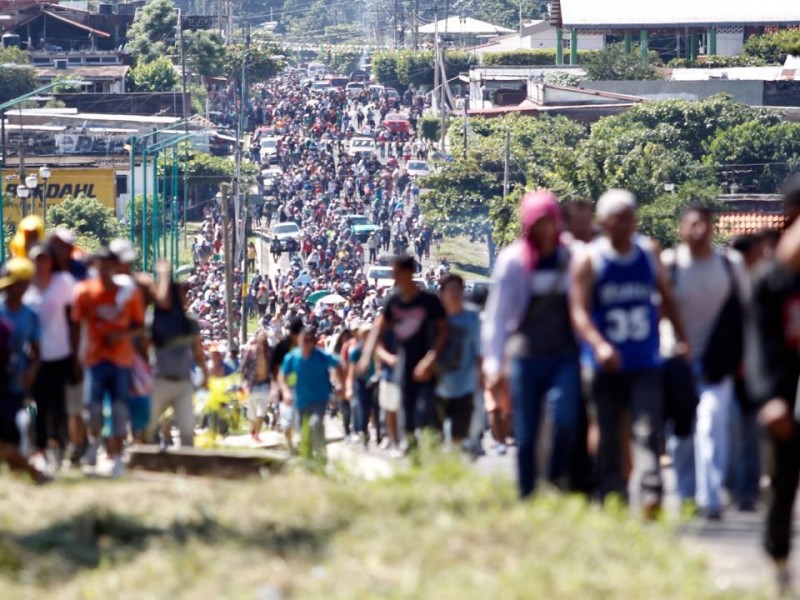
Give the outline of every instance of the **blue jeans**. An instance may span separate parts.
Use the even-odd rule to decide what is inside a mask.
[[[731,482],[731,487],[736,502],[741,507],[755,504],[758,500],[760,495],[760,477],[761,473],[760,430],[756,410],[745,410],[737,402],[731,409],[732,442],[729,471]]]
[[[694,434],[684,437],[676,437],[668,428],[667,445],[668,451],[672,458],[676,479],[676,485],[679,498],[683,501],[694,500],[696,492],[696,476]]]
[[[130,368],[121,367],[110,362],[104,361],[88,368],[88,403],[90,427],[94,433],[100,431],[103,424],[103,403],[106,393],[111,400],[111,436],[124,437],[127,433],[129,414],[128,400],[130,395]]]
[[[376,424],[377,422],[377,405],[373,391],[373,388],[369,386],[367,382],[357,379],[355,382],[355,394],[357,399],[359,411],[357,432],[367,434],[368,430],[369,421],[374,412],[376,416]]]
[[[551,481],[555,481],[567,475],[574,447],[578,423],[578,412],[580,400],[578,361],[573,359],[516,358],[511,361],[509,384],[513,414],[514,432],[518,448],[518,474],[520,494],[524,499],[533,492],[536,479],[536,452],[539,430],[542,420],[542,408],[548,396],[552,418],[553,434],[547,477]]]
[[[722,509],[721,494],[728,466],[730,447],[730,411],[733,400],[733,379],[728,377],[715,384],[703,383],[698,386],[700,401],[697,410],[697,417],[695,431],[695,456],[697,489],[696,498],[698,506],[703,510],[717,511]]]

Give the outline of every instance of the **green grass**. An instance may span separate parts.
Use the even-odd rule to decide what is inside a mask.
[[[451,262],[451,272],[460,275],[466,279],[475,279],[486,278],[490,277],[487,244],[480,242],[473,242],[465,237],[444,238],[437,257],[445,257]]]
[[[687,557],[668,525],[643,525],[621,508],[601,510],[577,498],[544,494],[532,502],[519,503],[509,480],[481,477],[457,461],[425,456],[423,468],[409,468],[392,477],[374,482],[355,480],[338,469],[328,478],[295,471],[261,480],[229,481],[151,477],[116,482],[70,478],[39,489],[6,475],[0,477],[0,585],[8,598],[281,598],[359,599],[364,598],[454,599],[525,598],[593,600],[610,598],[667,599],[758,598],[736,590],[721,593],[713,589],[701,561]]]

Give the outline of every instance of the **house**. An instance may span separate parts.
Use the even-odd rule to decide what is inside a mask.
[[[747,37],[783,27],[800,25],[800,11],[796,2],[781,0],[672,0],[668,2],[644,3],[640,0],[615,0],[611,2],[596,0],[553,0],[551,6],[551,20],[562,33],[569,32],[571,50],[579,48],[579,34],[596,34],[623,41],[627,49],[631,48],[632,40],[639,42],[641,52],[646,53],[650,48],[669,49],[677,56],[695,59],[701,53],[709,55],[738,55]]]
[[[418,32],[421,36],[428,36],[432,38],[438,32],[440,39],[462,47],[473,46],[484,42],[488,39],[502,35],[515,33],[513,30],[469,17],[459,16],[453,16],[446,19],[442,19],[437,22],[427,24],[419,27]]]
[[[758,233],[765,230],[781,231],[785,226],[783,201],[780,195],[766,194],[726,194],[717,198],[717,202],[721,209],[717,212],[716,225],[717,233],[723,237],[729,239],[741,235]]]
[[[523,25],[518,32],[496,37],[480,45],[467,49],[472,53],[482,57],[486,54],[497,52],[505,52],[519,50],[555,49],[557,44],[557,27],[548,19],[536,20]],[[603,48],[605,43],[605,36],[601,34],[580,34],[578,36],[579,48],[586,50],[599,50]]]

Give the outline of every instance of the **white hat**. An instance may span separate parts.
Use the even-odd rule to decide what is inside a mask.
[[[601,222],[612,216],[620,214],[629,210],[634,211],[636,207],[636,197],[630,192],[623,189],[610,189],[599,197],[596,209],[598,218]]]
[[[123,239],[115,239],[110,242],[109,246],[109,250],[118,258],[120,262],[127,264],[133,263],[137,259],[137,254],[133,246],[130,241]]]

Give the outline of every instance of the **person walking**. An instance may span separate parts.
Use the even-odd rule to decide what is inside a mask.
[[[144,333],[144,302],[140,291],[135,288],[126,293],[124,301],[118,300],[118,293],[123,289],[113,280],[119,266],[119,258],[106,247],[95,253],[94,258],[97,262],[97,277],[88,280],[79,285],[76,297],[74,319],[86,325],[88,338],[85,361],[88,370],[89,382],[88,402],[91,440],[84,458],[89,465],[95,466],[103,422],[103,399],[107,393],[111,399],[112,432],[108,442],[108,453],[114,462],[112,476],[119,477],[123,471],[122,454],[123,440],[127,433],[129,417],[128,405],[131,383],[131,369],[134,359],[133,339]]]
[[[796,174],[784,185],[784,206],[788,228],[779,241],[774,258],[768,259],[754,275],[746,339],[745,374],[750,397],[759,407],[759,419],[769,435],[773,452],[773,468],[764,542],[766,552],[774,563],[778,593],[787,598],[792,591],[789,563],[793,525],[793,511],[800,475],[800,411],[797,398],[800,375],[800,219],[800,175]]]
[[[553,426],[550,457],[546,475],[548,480],[558,485],[565,485],[576,440],[580,402],[578,355],[578,347],[571,323],[568,301],[569,268],[571,260],[569,249],[558,242],[562,220],[557,198],[547,189],[525,194],[521,202],[522,237],[499,255],[493,276],[494,284],[487,301],[483,336],[484,350],[483,371],[494,397],[502,396],[507,381],[510,394],[514,432],[518,448],[517,465],[520,496],[524,498],[532,494],[536,481],[536,449],[548,393],[552,391],[550,406]]]
[[[268,412],[269,403],[271,396],[270,390],[271,386],[269,364],[271,357],[271,353],[266,332],[262,330],[257,332],[251,344],[242,367],[242,381],[248,397],[247,404],[247,415],[250,422],[252,440],[257,443],[261,442],[260,433]]]
[[[203,386],[207,385],[208,375],[198,322],[186,312],[186,287],[170,280],[169,263],[158,263],[157,268],[159,278],[156,303],[153,310],[150,332],[155,351],[154,386],[150,419],[147,425],[145,439],[152,442],[161,419],[168,407],[174,410],[174,419],[180,433],[181,447],[192,447],[194,443],[195,416],[193,403],[194,387],[192,376],[194,364],[198,365],[203,373]]]
[[[444,350],[448,337],[448,326],[445,311],[438,297],[430,292],[421,290],[414,280],[414,257],[402,254],[394,259],[392,265],[396,289],[386,299],[383,313],[377,318],[357,367],[357,372],[364,373],[369,369],[378,340],[382,339],[388,329],[393,331],[398,348],[397,361],[393,374],[396,383],[400,385],[404,411],[406,433],[411,449],[416,443],[415,435],[417,428],[435,428],[436,416],[434,404],[434,369]]]
[[[279,381],[284,397],[284,402],[295,407],[295,426],[300,429],[300,457],[309,460],[315,460],[323,464],[327,457],[324,427],[324,416],[330,396],[334,389],[331,383],[331,372],[335,375],[337,396],[341,396],[344,382],[344,376],[338,359],[317,347],[317,331],[312,327],[305,327],[300,335],[300,347],[292,350],[285,356],[280,370]]]
[[[663,488],[659,462],[663,397],[661,369],[659,326],[659,309],[654,299],[658,293],[661,297],[661,312],[672,322],[676,335],[676,356],[687,356],[689,349],[687,338],[671,294],[668,278],[651,241],[636,233],[635,196],[626,190],[613,189],[603,194],[597,203],[597,215],[603,229],[603,235],[590,243],[573,264],[570,297],[572,319],[577,332],[586,345],[588,359],[594,368],[593,398],[596,405],[600,435],[598,454],[598,485],[601,498],[613,493],[627,498],[629,447],[632,454],[631,488],[646,518],[655,518],[660,510]]]
[[[446,348],[438,367],[440,376],[436,388],[437,411],[442,432],[445,421],[450,420],[450,434],[453,445],[458,447],[468,438],[477,391],[482,382],[482,365],[480,341],[480,320],[477,313],[464,307],[464,281],[460,276],[451,274],[444,277],[440,283],[439,294],[447,316],[450,334]]]
[[[357,431],[361,443],[367,449],[369,442],[369,421],[374,420],[377,436],[377,444],[381,442],[379,413],[375,395],[375,387],[376,382],[374,360],[364,373],[356,373],[356,365],[362,356],[365,344],[371,328],[371,324],[362,324],[357,330],[355,343],[349,350],[347,374],[347,381],[345,397],[356,398],[358,403],[358,422]]]
[[[713,248],[712,241],[714,228],[713,213],[703,206],[692,206],[684,211],[680,221],[679,233],[682,243],[673,250],[666,250],[661,257],[669,276],[678,313],[689,337],[691,363],[699,399],[693,436],[674,439],[674,462],[678,483],[679,494],[684,501],[695,499],[701,514],[711,520],[719,520],[722,512],[722,490],[728,467],[730,440],[730,413],[734,395],[733,372],[711,374],[704,368],[705,356],[708,351],[717,351],[710,344],[715,328],[720,326],[720,316],[732,294],[738,303],[741,293],[739,287],[744,275],[738,258]],[[741,323],[726,323],[725,327],[741,327]]]
[[[75,293],[75,281],[68,272],[54,272],[54,256],[51,247],[46,244],[38,244],[31,249],[29,256],[35,263],[36,273],[22,300],[38,314],[41,327],[41,365],[33,386],[33,394],[37,407],[35,447],[39,453],[47,454],[48,463],[57,468],[61,463],[61,453],[64,447],[67,430],[66,395],[67,384],[81,368],[77,360],[79,333],[71,317]]]

